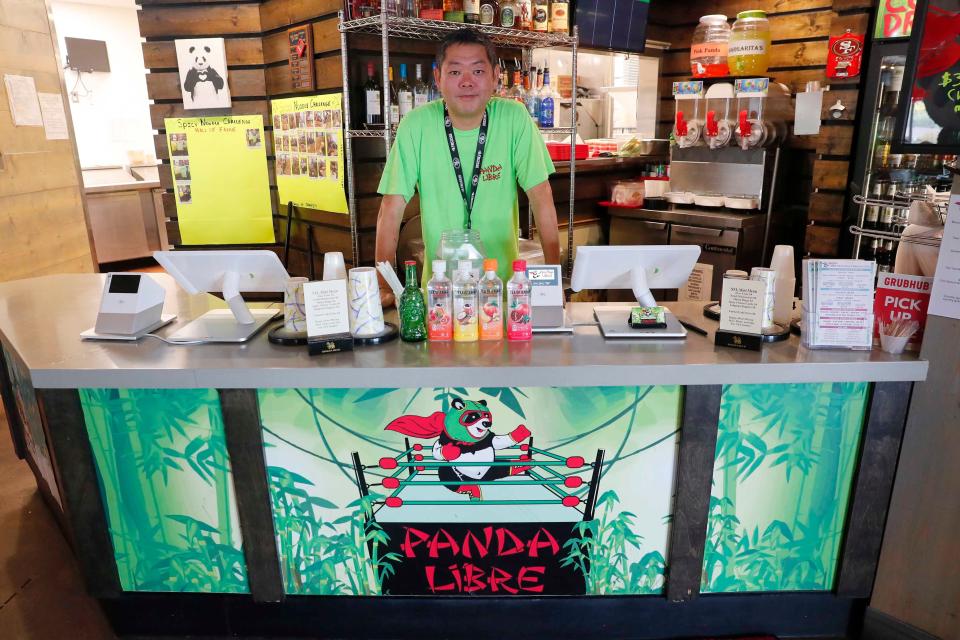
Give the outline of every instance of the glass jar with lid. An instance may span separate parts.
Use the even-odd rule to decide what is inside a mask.
[[[692,75],[696,78],[721,77],[729,75],[727,58],[731,29],[727,21],[727,16],[720,14],[702,16],[695,30],[691,46],[690,62]]]
[[[771,44],[770,27],[765,11],[751,10],[739,13],[730,33],[727,61],[731,75],[738,76],[751,76],[764,75],[768,70]]]

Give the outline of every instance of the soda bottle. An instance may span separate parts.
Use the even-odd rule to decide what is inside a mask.
[[[532,339],[532,332],[531,285],[526,275],[526,260],[515,260],[512,266],[514,272],[507,285],[507,306],[508,310],[507,323],[507,336],[509,341],[527,341]]]
[[[484,275],[479,284],[479,340],[503,340],[503,317],[502,313],[503,295],[503,284],[497,275],[498,264],[496,259],[485,259],[483,265]]]
[[[453,337],[456,342],[473,342],[478,340],[477,293],[477,283],[472,274],[472,265],[470,260],[458,262],[458,270],[453,285],[454,321]]]
[[[425,340],[427,336],[425,321],[426,312],[423,296],[418,284],[416,262],[412,260],[405,261],[406,283],[398,304],[398,310],[400,318],[400,336],[402,340],[410,342],[417,342]]]
[[[433,275],[427,286],[428,310],[428,338],[431,342],[436,341],[451,341],[453,333],[452,312],[452,282],[446,275],[446,260],[434,260],[432,263]]]

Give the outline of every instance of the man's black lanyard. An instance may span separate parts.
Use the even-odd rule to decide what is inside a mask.
[[[457,180],[467,212],[466,225],[467,230],[472,228],[472,211],[477,194],[485,146],[487,137],[488,119],[488,114],[485,109],[479,131],[474,168],[471,184],[471,192],[469,200],[465,188],[465,181],[451,119],[445,104],[444,105],[444,124],[453,166]]]

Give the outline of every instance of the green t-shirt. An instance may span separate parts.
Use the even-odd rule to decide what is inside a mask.
[[[546,149],[544,141],[524,105],[512,100],[493,98],[488,103],[488,134],[472,217],[472,226],[480,235],[487,257],[498,259],[498,275],[506,282],[512,271],[512,261],[518,257],[519,218],[517,183],[525,191],[545,181],[555,169]],[[431,276],[431,260],[436,258],[442,231],[466,228],[466,208],[456,178],[443,124],[443,101],[437,100],[413,110],[400,122],[378,189],[382,195],[402,195],[408,202],[419,190],[422,230],[425,247],[424,284]],[[454,130],[469,198],[479,132],[478,128],[470,131]],[[448,265],[448,277],[457,266]]]

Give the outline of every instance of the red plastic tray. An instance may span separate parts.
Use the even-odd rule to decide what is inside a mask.
[[[570,160],[570,143],[547,142],[546,146],[551,159],[557,161],[566,161]],[[588,154],[589,148],[587,144],[576,144],[576,160],[584,160],[588,158]]]

